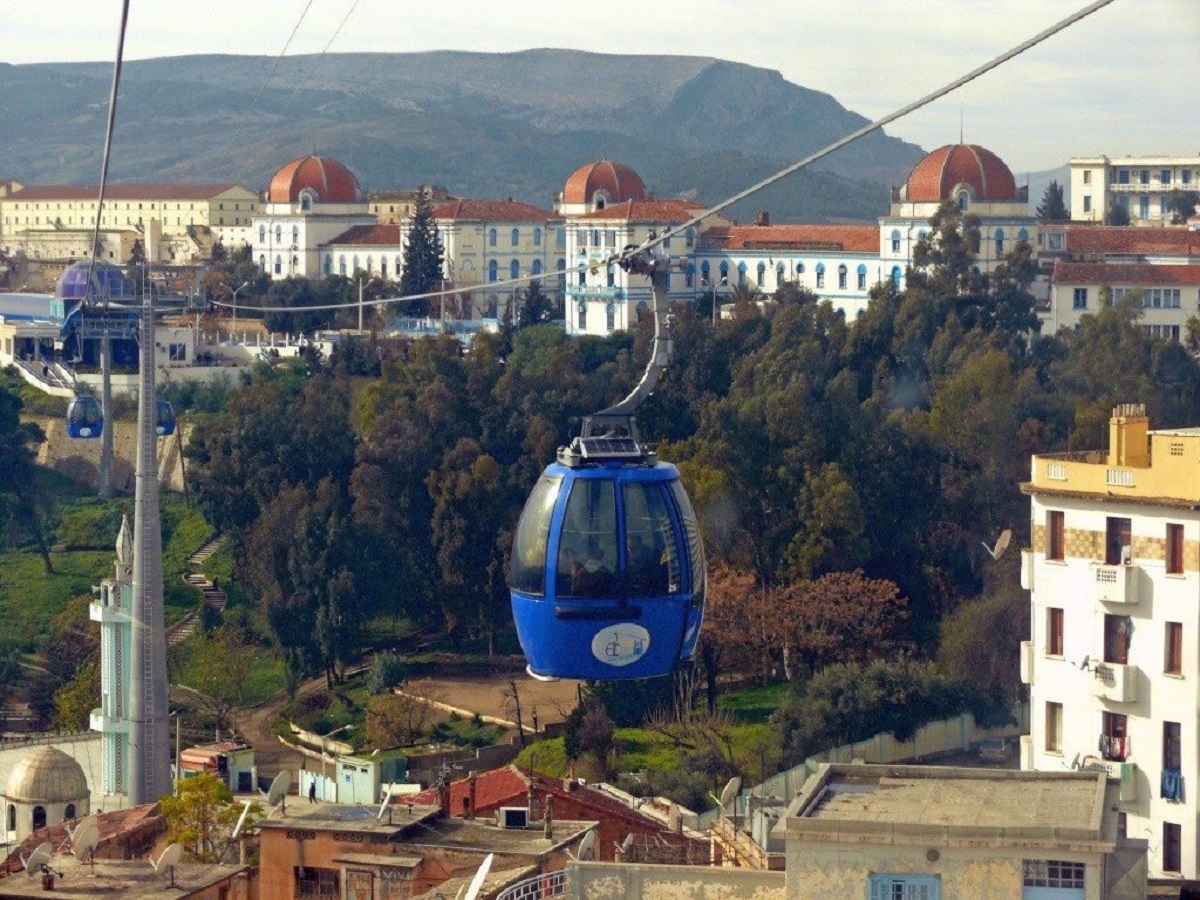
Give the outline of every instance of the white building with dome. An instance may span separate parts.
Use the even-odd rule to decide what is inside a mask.
[[[11,840],[20,841],[39,829],[85,816],[90,812],[90,791],[81,765],[69,755],[51,745],[43,745],[32,750],[12,769],[7,780],[3,798],[6,829]]]

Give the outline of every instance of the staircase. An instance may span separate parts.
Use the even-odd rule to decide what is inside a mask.
[[[202,571],[185,574],[184,581],[199,591],[204,602],[219,613],[223,611],[228,599],[225,591],[212,581]],[[198,614],[194,610],[175,623],[168,632],[167,641],[169,648],[187,639],[198,628]],[[204,544],[186,559],[190,566],[200,566],[219,549],[223,541],[223,536],[217,536]]]

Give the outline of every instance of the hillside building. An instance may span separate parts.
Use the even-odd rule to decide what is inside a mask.
[[[251,220],[260,207],[257,193],[239,184],[226,182],[194,184],[116,184],[107,186],[103,213],[100,217],[100,258],[120,265],[128,261],[135,244],[141,242],[147,261],[153,264],[190,263],[209,258],[212,246],[218,239],[229,249],[249,242]],[[0,248],[5,254],[64,264],[90,255],[98,208],[98,187],[81,185],[29,185],[0,196]]]
[[[1200,156],[1183,157],[1153,156],[1113,158],[1102,156],[1072,158],[1069,163],[1070,211],[1072,222],[1105,223],[1108,211],[1116,205],[1124,206],[1132,225],[1150,226],[1168,224],[1172,217],[1167,205],[1172,190],[1200,191]]]
[[[1030,480],[1020,487],[1031,499],[1031,546],[1022,552],[1022,586],[1031,592],[1031,640],[1021,645],[1021,679],[1030,686],[1031,728],[1020,744],[1022,769],[1052,772],[1081,768],[1103,771],[1121,784],[1114,802],[1119,834],[1148,838],[1150,876],[1195,880],[1200,876],[1200,835],[1197,830],[1200,722],[1200,447],[1200,427],[1152,431],[1142,406],[1126,405],[1112,410],[1108,449],[1033,456]]]

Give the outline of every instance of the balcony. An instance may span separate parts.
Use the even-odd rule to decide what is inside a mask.
[[[1131,605],[1139,603],[1139,567],[1131,564],[1120,564],[1118,565],[1096,565],[1093,570],[1093,599],[1101,603]]]
[[[1120,703],[1128,703],[1135,702],[1137,698],[1137,682],[1139,671],[1136,666],[1111,663],[1094,663],[1093,695],[1099,699]]]
[[[124,733],[128,732],[129,724],[127,719],[110,717],[103,714],[102,708],[95,708],[90,711],[89,720],[89,729],[98,732],[115,732]]]

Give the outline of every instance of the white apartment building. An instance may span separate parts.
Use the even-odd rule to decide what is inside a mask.
[[[1084,315],[1095,314],[1105,303],[1118,303],[1131,294],[1140,296],[1141,316],[1139,323],[1148,334],[1176,342],[1186,337],[1186,321],[1200,314],[1200,265],[1177,264],[1157,265],[1142,263],[1094,263],[1057,261],[1052,270],[1049,307],[1041,316],[1047,333],[1054,333],[1061,329],[1076,329]]]
[[[1030,481],[1021,486],[1031,499],[1031,547],[1022,552],[1021,585],[1031,592],[1032,639],[1021,646],[1021,679],[1030,686],[1031,728],[1020,744],[1022,769],[1057,772],[1076,768],[1104,770],[1121,784],[1117,807],[1120,834],[1148,839],[1150,877],[1200,878],[1200,652],[1200,427],[1150,432],[1142,405],[1123,405],[1113,410],[1107,450],[1033,456]]]
[[[1195,191],[1200,189],[1200,156],[1184,157],[1155,156],[1111,158],[1106,156],[1076,157],[1070,160],[1070,212],[1072,221],[1101,223],[1112,206],[1119,204],[1127,208],[1132,225],[1156,225],[1168,223],[1171,217],[1167,207],[1168,194],[1173,190]]]

